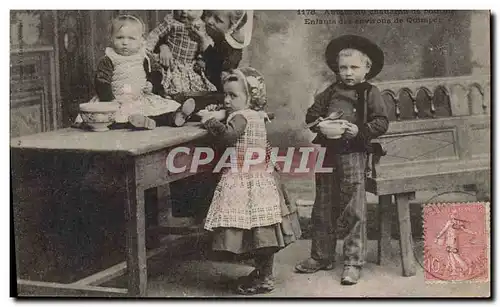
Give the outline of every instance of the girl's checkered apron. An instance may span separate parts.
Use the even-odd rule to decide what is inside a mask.
[[[245,229],[271,225],[282,222],[282,217],[280,205],[280,196],[276,182],[271,172],[267,172],[267,167],[250,168],[250,171],[242,170],[242,163],[248,148],[252,151],[261,150],[265,152],[267,148],[267,134],[264,119],[259,112],[249,109],[233,113],[229,116],[228,121],[237,114],[243,115],[247,121],[245,132],[238,139],[235,146],[237,159],[231,162],[233,169],[238,168],[238,172],[233,172],[229,169],[224,169],[219,183],[216,189],[206,220],[205,229],[210,230],[219,227],[231,227]]]

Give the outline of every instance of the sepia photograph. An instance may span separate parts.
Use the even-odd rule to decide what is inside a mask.
[[[160,10],[130,10],[112,9],[103,10],[10,10],[9,133],[10,168],[11,282],[10,296],[18,298],[60,297],[183,298],[488,298],[492,296],[491,246],[492,150],[491,112],[492,48],[491,10],[381,9],[356,9],[220,10],[212,9]]]

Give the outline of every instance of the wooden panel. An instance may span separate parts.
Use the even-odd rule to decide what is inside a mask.
[[[388,155],[381,159],[381,166],[392,165],[402,163],[407,163],[411,164],[418,163],[422,164],[429,160],[470,159],[475,155],[476,157],[489,151],[490,116],[484,115],[475,115],[477,116],[457,117],[451,117],[444,119],[426,119],[396,122],[391,122],[388,133],[378,139],[383,144],[384,148],[388,151]]]
[[[22,106],[11,109],[10,114],[10,133],[11,137],[18,137],[20,136],[38,133],[44,131],[44,120],[42,111],[43,101],[43,93],[41,93],[40,97],[31,97],[34,104],[30,105]]]
[[[24,135],[32,133],[54,129],[58,127],[58,95],[58,77],[55,71],[56,48],[55,43],[55,32],[56,22],[53,11],[45,10],[12,10],[11,15],[11,41],[10,50],[11,58],[10,62],[11,108],[18,102],[24,103],[25,99],[31,100],[31,107],[24,106],[22,110],[11,111],[11,115],[15,116],[14,121],[18,120],[21,122],[10,124],[16,131],[12,136]],[[35,113],[39,112],[33,107],[35,99],[39,99],[40,115]],[[32,121],[36,115],[38,121]],[[32,127],[26,126],[32,123]],[[22,127],[23,131],[18,130]]]
[[[12,155],[12,175],[14,222],[16,238],[16,259],[18,263],[18,274],[21,278],[65,282],[70,282],[114,264],[116,259],[123,260],[124,229],[123,204],[124,195],[123,170],[120,159],[111,155],[107,158],[97,155],[78,156],[80,155],[45,153],[29,153],[15,150]]]
[[[469,106],[469,102],[467,98],[467,94],[468,90],[465,86],[460,84],[450,86],[451,94],[450,100],[452,112],[454,116],[461,116],[470,114]]]
[[[376,179],[369,178],[367,181],[367,191],[377,195],[386,195],[391,194],[425,190],[444,191],[452,191],[467,184],[489,182],[491,177],[490,159],[477,159],[466,161],[453,161],[428,163],[420,165],[396,167],[381,167]]]
[[[53,78],[53,49],[49,47],[44,48],[30,49],[20,52],[15,51],[11,56],[11,68],[10,93],[11,119],[11,137],[17,137],[36,133],[51,130],[57,127],[57,103],[55,100],[55,78]]]
[[[456,152],[456,148],[454,140],[454,130],[447,130],[443,131],[423,131],[411,133],[394,135],[384,138],[381,142],[387,151],[387,155],[381,161],[381,165],[400,163],[441,159],[452,159],[457,157]]]
[[[180,153],[175,155],[171,154],[172,148],[164,149],[151,154],[141,156],[136,169],[136,175],[139,187],[146,189],[159,186],[206,171],[210,169],[210,165],[204,166],[200,166],[192,172],[190,171],[194,150],[194,148],[204,146],[200,141],[199,143],[186,145],[181,144],[177,147],[182,147],[186,146],[189,150],[190,154]],[[175,172],[167,167],[167,159],[170,156],[175,167],[181,168],[185,167],[185,170],[181,172]]]
[[[25,46],[23,47],[32,46],[30,47],[52,45],[54,40],[54,35],[53,31],[54,23],[52,16],[52,11],[44,10],[11,10],[10,13],[11,41],[11,47]]]
[[[486,157],[490,156],[491,147],[491,136],[490,125],[486,123],[482,125],[475,125],[471,127],[471,139],[474,143],[470,150],[473,158]]]

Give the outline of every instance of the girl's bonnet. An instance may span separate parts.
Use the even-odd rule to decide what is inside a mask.
[[[267,104],[266,88],[263,75],[255,69],[250,67],[244,67],[242,68],[234,69],[229,73],[225,75],[223,79],[223,83],[228,81],[229,78],[234,77],[242,81],[248,98],[248,102],[252,109],[259,111],[266,120],[270,121],[266,114],[263,110]]]

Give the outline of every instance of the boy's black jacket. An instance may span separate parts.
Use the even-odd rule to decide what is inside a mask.
[[[322,94],[329,96],[335,92],[334,86],[342,86],[354,89],[357,93],[357,101],[356,110],[358,110],[356,124],[359,129],[358,135],[353,139],[349,140],[343,139],[328,139],[319,132],[313,142],[315,144],[319,144],[328,148],[328,152],[337,153],[366,152],[372,152],[371,140],[382,135],[388,130],[389,124],[384,101],[382,99],[378,88],[367,82],[362,83],[349,87],[339,83],[335,83],[323,92]],[[327,116],[327,114],[318,114],[310,107],[306,116],[306,123],[310,123],[314,121],[320,116]],[[377,101],[369,101],[370,93],[380,97]],[[314,132],[318,132],[318,128],[316,127],[310,129]],[[374,105],[367,106],[370,102]],[[327,101],[329,97],[325,97]]]

